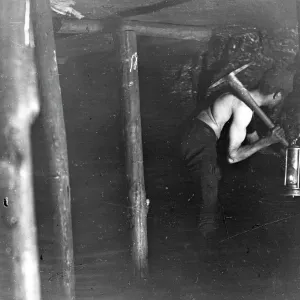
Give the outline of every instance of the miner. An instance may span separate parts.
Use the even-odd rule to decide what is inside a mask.
[[[253,115],[253,111],[243,102],[232,93],[228,92],[224,92],[205,107],[195,116],[187,124],[181,137],[181,155],[187,168],[191,175],[195,187],[194,194],[196,197],[196,201],[201,201],[198,226],[202,234],[206,236],[217,229],[220,219],[221,214],[218,198],[218,185],[220,178],[220,172],[217,162],[217,142],[226,123],[230,122],[228,133],[228,144],[227,159],[228,163],[233,164],[246,159],[259,151],[279,142],[281,137],[284,137],[284,131],[281,127],[277,126],[265,136],[260,138],[255,130],[248,131]],[[251,95],[258,106],[273,109],[282,103],[283,99],[292,89],[292,81],[286,72],[278,72],[278,70],[270,69],[263,76],[259,83],[252,88],[248,87]],[[247,136],[250,143],[245,144],[244,141]]]

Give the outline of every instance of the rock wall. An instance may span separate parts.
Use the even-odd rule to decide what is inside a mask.
[[[285,27],[272,29],[260,29],[253,27],[243,27],[229,26],[217,29],[207,46],[207,50],[198,53],[185,64],[181,69],[180,84],[176,83],[175,85],[177,89],[181,86],[183,95],[188,94],[184,97],[194,97],[199,109],[206,105],[206,99],[216,97],[216,93],[223,89],[219,87],[208,92],[208,87],[214,82],[229,72],[246,64],[252,62],[251,66],[237,76],[248,89],[254,88],[262,77],[265,72],[271,69],[275,69],[278,73],[279,80],[275,83],[280,87],[285,89],[287,94],[291,92],[293,88],[293,81],[296,68],[296,55],[298,51],[298,32],[297,27]],[[298,131],[291,124],[295,118],[300,119],[295,114],[295,109],[291,113],[291,107],[295,106],[293,101],[293,105],[289,104],[289,108],[285,110],[283,114],[271,113],[275,121],[285,123],[289,122],[289,125],[285,124],[290,140]],[[286,102],[291,103],[291,95],[289,95]],[[293,95],[293,98],[297,97],[295,91]]]

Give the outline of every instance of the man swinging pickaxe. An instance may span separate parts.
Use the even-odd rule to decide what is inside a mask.
[[[270,84],[270,77],[274,76],[269,72],[262,78],[258,86],[253,90],[248,91],[237,78],[236,74],[246,69],[251,64],[248,64],[230,73],[213,84],[210,88],[214,88],[223,83],[229,84],[233,88],[233,93],[225,93],[215,99],[211,105],[202,111],[192,120],[182,136],[181,145],[181,151],[183,159],[193,178],[195,185],[195,194],[198,199],[202,199],[199,222],[198,223],[199,228],[204,235],[213,231],[217,227],[219,215],[218,184],[220,177],[219,169],[217,163],[217,158],[216,143],[220,136],[225,123],[232,119],[229,131],[229,143],[227,159],[229,163],[236,163],[246,159],[255,153],[273,144],[280,142],[286,146],[288,146],[283,129],[279,126],[275,126],[259,107],[264,106],[273,108],[279,104],[283,99],[283,91],[279,88]],[[257,114],[268,127],[272,129],[268,135],[248,145],[242,145],[247,135],[247,128],[250,123],[253,116],[253,111]]]

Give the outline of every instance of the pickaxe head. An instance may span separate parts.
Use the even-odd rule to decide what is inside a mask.
[[[209,89],[211,89],[217,87],[217,86],[223,84],[221,83],[227,82],[229,74],[230,75],[234,75],[234,76],[241,72],[250,66],[253,63],[249,63],[247,64],[246,64],[239,68],[233,71],[232,71],[224,76],[220,79],[218,80],[209,87]]]

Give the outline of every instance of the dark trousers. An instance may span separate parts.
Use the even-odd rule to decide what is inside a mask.
[[[218,186],[220,178],[220,172],[217,163],[217,153],[216,148],[217,138],[213,130],[207,124],[196,118],[194,118],[187,125],[181,137],[181,155],[188,170],[193,180],[194,186],[194,193],[197,201],[202,199],[201,208],[201,214],[215,214],[218,210],[219,203],[218,202]]]

